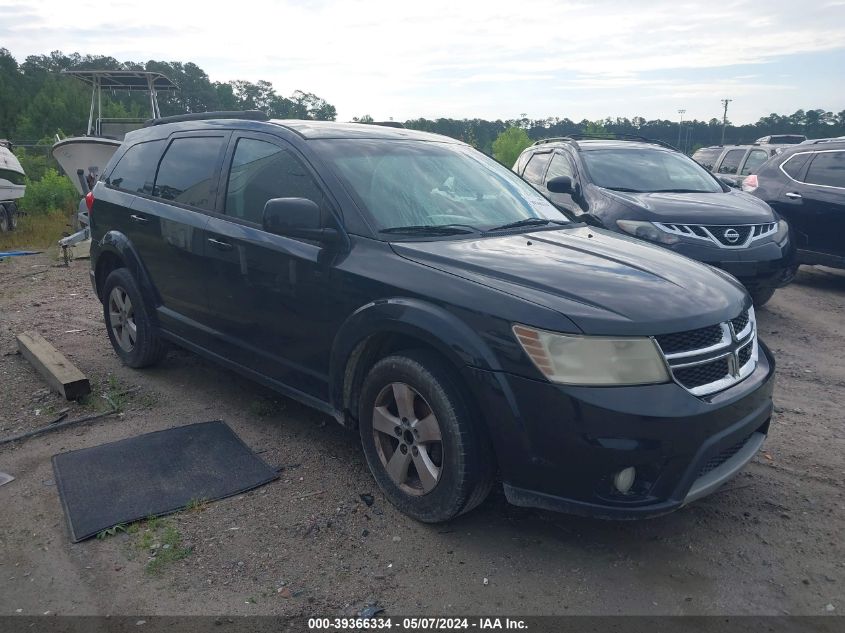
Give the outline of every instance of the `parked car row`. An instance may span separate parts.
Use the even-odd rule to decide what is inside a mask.
[[[825,139],[823,143],[801,144],[781,153],[766,163],[744,181],[742,188],[767,203],[790,224],[793,241],[797,247],[796,264],[818,264],[845,269],[845,139]]]
[[[792,275],[792,247],[787,225],[767,204],[716,179],[695,162],[670,146],[637,138],[601,139],[576,136],[538,141],[522,153],[513,169],[536,186],[546,198],[570,217],[619,233],[632,235],[729,272],[742,282],[758,306],[765,304],[779,286],[789,281]]]
[[[773,283],[789,243],[781,221],[763,202],[722,185],[690,159],[654,143],[567,139],[537,144],[521,157],[515,173],[461,141],[411,130],[315,121],[271,121],[254,114],[215,114],[159,119],[127,136],[87,198],[91,231],[91,277],[114,351],[128,366],[142,368],[162,359],[165,342],[185,347],[331,415],[340,423],[357,430],[368,465],[385,496],[407,515],[426,522],[445,521],[480,504],[499,475],[511,503],[610,518],[642,518],[666,513],[710,493],[742,469],[760,448],[770,427],[775,361],[758,336],[754,306],[744,287],[728,273],[679,254],[688,253],[747,274],[746,282]]]
[[[714,146],[702,148],[693,153],[692,158],[706,169],[718,176],[731,186],[740,186],[745,178],[765,162],[787,148],[805,141],[806,137],[802,135],[772,135],[757,139],[754,144],[744,145]]]

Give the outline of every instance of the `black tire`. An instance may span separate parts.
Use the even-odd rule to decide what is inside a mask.
[[[18,210],[16,204],[13,202],[6,206],[6,210],[8,219],[8,230],[13,231],[17,229],[18,221]]]
[[[104,318],[109,338],[116,353],[127,366],[135,368],[147,367],[158,363],[163,357],[166,350],[152,317],[152,308],[146,304],[134,278],[126,268],[117,268],[109,274],[103,286],[103,304]],[[119,297],[124,300],[128,297],[131,316],[121,313]],[[120,319],[112,318],[115,314],[123,314]],[[134,324],[134,338],[131,334],[132,328],[130,324]]]
[[[9,217],[7,213],[5,205],[0,205],[0,233],[5,233],[10,230],[10,226]]]
[[[760,288],[748,290],[755,307],[761,307],[767,303],[773,296],[776,290],[775,288]]]
[[[486,498],[491,488],[495,472],[495,462],[487,435],[461,388],[458,373],[438,355],[424,350],[411,350],[386,357],[375,364],[366,377],[362,387],[359,408],[359,430],[366,459],[376,482],[389,500],[403,513],[422,522],[433,523],[446,521],[473,509]],[[392,394],[393,384],[401,384],[416,392],[413,402],[425,412],[414,416],[420,420],[433,413],[442,440],[433,444],[413,443],[413,436],[390,437],[382,432],[377,439],[373,430],[375,407],[382,394]],[[409,483],[398,485],[391,476],[382,460],[385,456],[385,444],[396,440],[394,458],[405,441],[414,453],[406,469]],[[424,446],[434,448],[426,448],[426,456],[439,465],[439,474],[432,489],[426,491],[418,474],[420,489],[412,489],[417,460]],[[396,399],[391,406],[399,406]]]

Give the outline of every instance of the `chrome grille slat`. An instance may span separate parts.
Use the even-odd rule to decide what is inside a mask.
[[[746,378],[756,368],[758,357],[755,311],[751,307],[735,318],[717,325],[684,332],[654,336],[655,340],[662,351],[668,367],[675,382],[697,396],[707,395],[727,388]],[[716,331],[721,332],[721,337],[716,341]],[[687,349],[679,349],[685,345]]]
[[[709,242],[721,248],[733,249],[746,247],[752,242],[772,234],[777,231],[777,223],[773,222],[760,224],[707,225],[691,224],[666,223],[654,222],[657,228],[668,233]],[[725,233],[731,229],[737,236],[734,242],[729,241]]]

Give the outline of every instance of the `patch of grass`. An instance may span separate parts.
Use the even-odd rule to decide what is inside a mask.
[[[194,512],[200,512],[204,510],[208,505],[208,500],[204,498],[191,499],[185,507],[185,511]]]
[[[18,217],[18,225],[16,230],[0,234],[0,250],[44,250],[55,246],[57,241],[62,237],[64,233],[69,231],[69,215],[62,211],[55,211],[50,213],[22,215]]]
[[[146,567],[147,573],[156,574],[169,564],[185,558],[191,554],[193,547],[181,547],[181,535],[175,527],[168,525],[164,529],[160,539],[159,547],[155,550],[156,554],[154,558],[147,563]]]
[[[151,574],[156,574],[169,564],[185,558],[192,553],[193,547],[183,547],[181,534],[174,526],[164,519],[150,516],[146,521],[136,523],[135,534],[140,533],[140,537],[136,543],[136,548],[152,555],[145,567],[146,571]]]
[[[102,540],[110,536],[115,536],[119,532],[127,532],[127,527],[123,524],[119,524],[101,531],[96,536],[97,540]]]

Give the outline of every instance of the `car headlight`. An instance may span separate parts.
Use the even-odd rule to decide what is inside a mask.
[[[789,226],[785,220],[782,219],[778,221],[778,225],[777,230],[773,237],[774,241],[779,244],[781,244],[789,234]]]
[[[647,240],[664,244],[675,244],[680,241],[678,237],[665,232],[656,227],[653,223],[645,221],[623,220],[617,220],[617,225],[624,231],[636,237]]]
[[[619,337],[585,336],[555,333],[515,324],[512,329],[521,346],[537,367],[550,381],[563,384],[596,386],[657,384],[669,381],[669,375],[662,355],[653,339],[646,337]]]

